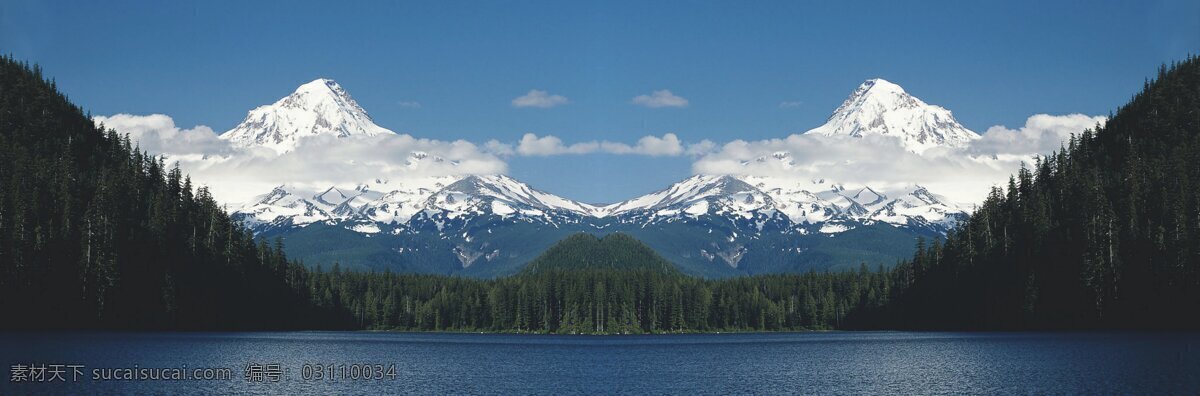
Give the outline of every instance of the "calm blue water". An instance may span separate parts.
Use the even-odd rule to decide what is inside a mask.
[[[0,334],[0,362],[5,373],[0,394],[53,393],[144,393],[149,392],[294,394],[299,393],[532,394],[592,393],[712,394],[845,393],[851,394],[1000,393],[1200,393],[1200,334],[1148,333],[947,333],[857,332],[630,336],[562,336],[349,332],[284,332],[280,333],[86,333]],[[104,368],[228,368],[232,379],[175,381],[91,380],[94,369]],[[366,380],[304,380],[304,364],[356,364],[396,365],[396,379]],[[84,374],[78,382],[70,382],[72,370],[65,369],[66,382],[12,383],[13,364],[79,364]],[[251,363],[278,364],[283,373],[278,382],[248,382],[244,374]]]

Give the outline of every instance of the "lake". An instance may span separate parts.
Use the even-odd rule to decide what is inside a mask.
[[[1200,393],[1200,333],[1007,333],[877,332],[832,332],[627,336],[595,336],[354,332],[153,333],[64,332],[60,333],[0,333],[0,360],[6,373],[0,393],[134,393],[157,392],[290,394],[307,393],[524,394],[629,393],[673,394],[788,393],[908,394],[945,393],[998,394],[1031,393]],[[156,376],[189,375],[189,380],[113,379],[126,375],[149,377],[151,371]],[[14,370],[24,380],[13,383]],[[41,381],[28,376],[41,371]]]

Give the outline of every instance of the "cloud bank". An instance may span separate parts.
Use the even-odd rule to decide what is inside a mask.
[[[570,144],[566,144],[558,137],[552,135],[540,136],[527,132],[515,146],[492,140],[485,145],[490,152],[500,155],[541,156],[573,155],[601,153],[623,155],[668,156],[679,156],[685,152],[684,144],[674,133],[667,133],[660,137],[651,135],[642,137],[633,145],[618,142],[604,141],[589,141]]]
[[[448,141],[417,138],[404,134],[346,138],[339,139],[331,136],[315,136],[302,141],[296,150],[281,154],[268,150],[243,149],[232,146],[205,126],[183,129],[178,128],[169,116],[158,114],[142,116],[138,115],[95,116],[94,122],[128,135],[150,154],[165,156],[167,163],[176,163],[200,185],[208,186],[218,201],[231,204],[245,202],[282,184],[291,184],[313,189],[322,189],[332,185],[349,186],[376,179],[398,180],[448,175],[505,173],[508,164],[484,148],[464,140]]]
[[[868,185],[880,189],[892,189],[915,183],[922,185],[957,202],[980,202],[992,186],[1002,184],[1024,163],[1031,165],[1035,157],[1056,151],[1064,139],[1104,122],[1106,118],[1076,114],[1060,116],[1040,114],[1029,117],[1024,127],[1015,130],[1000,126],[993,126],[963,150],[939,149],[918,154],[907,151],[893,138],[873,135],[861,138],[796,134],[779,139],[751,141],[736,140],[723,144],[703,142],[690,146],[687,151],[699,157],[693,164],[694,173],[770,176],[806,180],[821,178],[847,184]]]
[[[143,150],[176,163],[200,185],[207,185],[220,202],[242,203],[281,184],[292,184],[315,190],[334,185],[349,186],[375,179],[400,180],[433,176],[506,173],[505,158],[513,156],[548,156],[602,154],[692,158],[693,173],[769,176],[801,180],[826,179],[849,185],[870,185],[883,191],[918,183],[959,203],[980,202],[992,186],[1004,183],[1023,163],[1032,164],[1035,157],[1058,150],[1066,138],[1105,123],[1105,117],[1076,114],[1030,116],[1020,128],[993,126],[963,149],[935,149],[918,154],[907,151],[893,137],[871,136],[861,138],[796,134],[777,139],[685,142],[674,133],[644,136],[632,144],[602,140],[567,143],[555,135],[524,134],[518,142],[489,141],[481,145],[462,140],[450,141],[417,138],[406,134],[338,139],[324,135],[306,139],[293,151],[277,155],[273,150],[244,149],[231,146],[206,125],[180,129],[171,117],[162,114],[142,115],[121,114],[95,117],[97,123],[129,135]]]
[[[208,126],[199,125],[189,129],[182,129],[176,126],[173,118],[162,114],[141,115],[118,114],[110,116],[93,116],[94,123],[130,136],[131,141],[137,142],[141,149],[151,153],[175,156],[192,155],[225,155],[231,152],[228,143],[218,138],[217,134]]]
[[[1058,116],[1039,114],[1028,118],[1024,126],[1018,129],[1009,129],[1003,126],[993,126],[982,134],[982,138],[970,147],[974,153],[982,155],[1013,156],[1026,156],[1030,153],[1047,153],[1058,150],[1071,134],[1078,134],[1087,129],[1094,129],[1106,121],[1106,117],[1077,114]]]

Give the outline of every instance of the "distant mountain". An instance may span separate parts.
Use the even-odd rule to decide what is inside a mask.
[[[940,238],[966,211],[917,185],[888,195],[865,186],[853,190],[820,179],[805,185],[764,177],[697,175],[684,180],[658,192],[605,207],[609,215],[596,222],[601,231],[626,232],[651,246],[689,273],[707,276],[856,268],[859,263],[890,265],[898,258],[910,254],[916,237]]]
[[[232,211],[261,236],[285,236],[290,254],[312,264],[340,263],[352,268],[491,276],[514,273],[562,238],[580,232],[602,235],[623,232],[640,239],[688,273],[707,276],[854,268],[861,262],[888,265],[909,254],[917,236],[940,237],[967,211],[918,185],[886,191],[868,186],[846,186],[832,181],[727,175],[695,175],[651,194],[608,205],[593,205],[550,194],[505,175],[459,175],[370,181],[359,184],[308,189],[283,184]],[[327,133],[340,138],[391,132],[372,125],[365,113],[335,82],[317,79],[273,105],[260,107],[225,139],[288,151],[304,137]],[[829,130],[856,136],[873,133],[905,135],[907,144],[954,146],[973,137],[940,107],[926,105],[884,80],[870,80],[857,90],[831,119],[843,125]],[[407,165],[443,160],[423,153],[411,153]],[[781,161],[785,168],[793,164],[788,153],[778,153],[758,161]],[[251,122],[263,118],[290,122]]]
[[[273,149],[278,152],[287,152],[295,149],[301,139],[322,135],[327,135],[342,138],[357,136],[372,136],[395,133],[375,124],[367,114],[338,83],[328,79],[318,79],[300,86],[290,95],[270,105],[261,106],[251,111],[241,123],[219,137],[241,147],[264,147]]]
[[[707,175],[697,175],[674,184],[666,189],[627,201],[604,207],[605,215],[615,215],[628,219],[641,219],[647,222],[661,221],[681,215],[702,215],[706,214],[729,215],[745,215],[774,208],[775,203],[763,192],[733,176]]]
[[[619,233],[608,234],[601,238],[588,233],[578,233],[569,236],[553,245],[526,266],[521,272],[530,274],[548,271],[601,270],[647,270],[667,274],[681,274],[672,263],[662,257],[648,246],[627,234]]]
[[[346,245],[382,245],[369,249],[370,257],[330,256],[316,262],[362,263],[374,269],[427,268],[432,262],[441,263],[433,272],[474,274],[484,276],[511,273],[562,237],[579,231],[602,235],[614,232],[627,232],[651,245],[690,273],[715,276],[749,273],[856,267],[859,261],[887,265],[911,250],[915,236],[939,237],[966,211],[918,186],[890,195],[866,187],[851,189],[818,180],[811,185],[824,188],[813,192],[797,186],[765,188],[775,181],[762,178],[696,175],[661,191],[612,205],[594,206],[555,196],[503,175],[422,180],[423,185],[393,182],[303,192],[283,185],[233,213],[263,236],[283,235],[289,239],[289,252],[332,244],[326,251],[336,251]],[[847,244],[830,251],[831,238],[856,238],[866,232],[876,238],[884,237],[869,244]],[[343,237],[304,239],[307,234],[326,235],[329,227],[344,230]],[[400,189],[386,193],[375,190],[381,186]],[[312,264],[311,256],[299,254]],[[396,267],[397,261],[410,263]]]
[[[352,186],[331,186],[318,190],[311,190],[293,185],[279,185],[269,193],[258,196],[234,211],[237,216],[253,229],[260,230],[269,228],[303,226],[315,223],[335,224],[343,221],[356,220],[360,223],[404,224],[419,212],[427,208],[428,201],[438,192],[463,179],[453,176],[444,176],[395,180],[378,179]],[[366,233],[379,232],[366,229],[361,230]]]
[[[962,147],[980,136],[958,123],[947,109],[934,105],[930,105],[910,95],[900,86],[882,79],[872,79],[863,83],[838,107],[825,124],[805,133],[833,136],[863,137],[869,135],[876,135],[898,138],[908,150],[919,153],[937,146]]]
[[[520,217],[533,221],[539,221],[551,224],[577,221],[579,216],[591,216],[602,215],[602,210],[594,206],[574,201],[534,189],[526,184],[504,175],[478,175],[465,177],[433,195],[426,206],[450,217],[474,214],[493,214],[504,217]]]

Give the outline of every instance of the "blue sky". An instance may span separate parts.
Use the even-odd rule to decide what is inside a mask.
[[[674,132],[685,141],[777,138],[818,126],[862,80],[882,76],[927,102],[948,107],[965,126],[980,133],[993,125],[1021,126],[1033,113],[1104,115],[1126,101],[1161,64],[1200,51],[1200,2],[847,2],[655,2],[430,2],[426,3],[242,2],[187,4],[180,2],[32,2],[9,0],[0,3],[0,51],[40,64],[73,100],[97,115],[167,113],[181,126],[208,125],[220,133],[238,123],[252,107],[273,102],[314,77],[330,77],[343,84],[382,127],[426,138],[517,141],[524,132],[555,135],[566,141],[606,140],[632,143],[642,136]],[[584,201],[607,202],[655,190],[690,174],[689,158],[594,154],[551,157],[516,157],[509,160],[510,174],[543,189]],[[551,108],[514,108],[510,101],[533,88],[565,96],[571,103]],[[630,103],[632,97],[664,89],[689,100],[686,108],[644,108]]]

